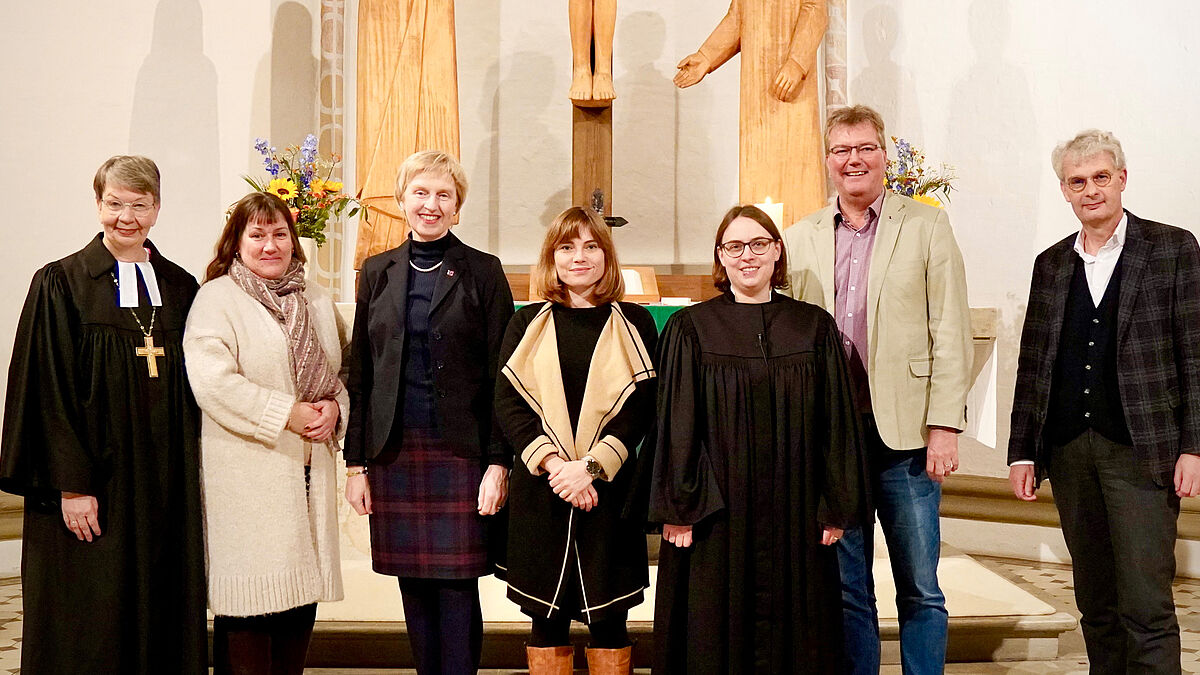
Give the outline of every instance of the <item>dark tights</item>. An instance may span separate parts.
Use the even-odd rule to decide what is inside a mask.
[[[482,643],[482,619],[477,579],[452,580],[407,578],[401,577],[399,581],[408,635],[418,675],[472,675],[476,672],[480,659]]]
[[[587,624],[590,632],[590,647],[600,649],[619,649],[630,645],[626,627],[627,612],[622,612],[616,615]],[[554,618],[532,618],[532,629],[529,643],[530,647],[553,647],[571,645],[569,635],[571,619],[561,616]]]
[[[278,613],[247,617],[216,616],[213,623],[214,675],[302,675],[316,615],[316,603]]]

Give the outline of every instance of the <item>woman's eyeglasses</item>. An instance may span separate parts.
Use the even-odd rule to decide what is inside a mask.
[[[129,203],[113,199],[106,199],[101,202],[103,207],[108,213],[116,215],[122,213],[128,207],[136,216],[142,216],[148,214],[153,208],[153,204],[146,203],[141,201]]]
[[[729,257],[738,258],[742,256],[747,247],[755,255],[764,255],[777,240],[769,238],[757,238],[747,242],[733,240],[720,244],[717,248],[722,249]]]

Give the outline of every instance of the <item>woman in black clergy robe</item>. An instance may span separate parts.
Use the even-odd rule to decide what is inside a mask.
[[[838,673],[842,650],[840,588],[835,542],[846,528],[861,522],[866,492],[864,465],[845,361],[833,318],[820,309],[773,292],[786,286],[786,253],[771,219],[752,205],[731,208],[717,231],[713,280],[724,295],[675,313],[660,338],[660,389],[648,518],[663,525],[664,544],[660,553],[655,614],[655,673]]]
[[[22,573],[24,612],[21,669],[27,673],[120,673],[124,674],[207,673],[206,602],[198,464],[199,414],[186,379],[181,341],[185,319],[198,286],[192,275],[162,256],[146,238],[160,211],[160,180],[157,166],[145,157],[117,156],[100,166],[93,183],[102,232],[80,251],[43,267],[34,277],[20,319],[9,375],[0,461],[0,489],[25,496]]]
[[[495,409],[500,425],[521,462],[512,470],[507,568],[508,595],[533,621],[527,653],[531,675],[570,673],[573,656],[568,630],[573,619],[587,623],[592,637],[587,659],[592,674],[623,675],[630,672],[631,650],[626,628],[627,609],[641,603],[648,582],[647,555],[643,521],[624,517],[637,475],[637,449],[652,421],[655,377],[651,356],[656,340],[656,325],[646,308],[620,301],[624,289],[613,240],[606,225],[584,208],[572,207],[558,216],[545,236],[534,277],[541,295],[550,301],[521,308],[510,322],[501,351],[502,377],[498,377]]]

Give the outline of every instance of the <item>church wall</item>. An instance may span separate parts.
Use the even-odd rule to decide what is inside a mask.
[[[1034,254],[1077,227],[1048,164],[1052,145],[1088,125],[1111,129],[1125,142],[1131,173],[1125,203],[1142,216],[1190,227],[1197,189],[1183,165],[1200,144],[1186,119],[1197,106],[1199,65],[1191,37],[1200,23],[1200,9],[1187,0],[1162,0],[1149,9],[1114,0],[1050,3],[1031,0],[848,0],[849,92],[851,100],[877,106],[894,132],[923,147],[932,161],[955,164],[960,178],[949,209],[967,264],[971,305],[998,307],[998,442],[1005,445],[1018,338]],[[6,367],[19,308],[33,271],[44,262],[77,250],[98,227],[89,185],[95,167],[110,154],[139,151],[153,156],[164,169],[164,207],[152,237],[165,253],[199,276],[221,225],[221,211],[246,191],[240,175],[262,172],[251,140],[263,134],[279,145],[295,142],[314,127],[319,0],[277,0],[250,4],[221,0],[115,0],[100,4],[72,0],[58,3],[10,3],[1,30],[14,58],[0,81],[6,93],[0,115],[7,145],[0,180],[13,187],[10,237],[0,256],[0,364]],[[669,84],[676,62],[699,46],[728,8],[726,0],[688,2],[619,2],[615,67],[618,97],[614,111],[614,211],[631,222],[616,235],[625,262],[707,264],[712,231],[722,211],[737,199],[738,58],[683,92]],[[511,266],[531,263],[543,228],[568,201],[570,161],[569,50],[565,1],[527,3],[463,0],[457,3],[462,157],[473,185],[457,232],[466,242],[497,253]],[[1004,453],[965,440],[963,471],[986,476],[1005,476]],[[354,0],[347,1],[348,56],[353,53]],[[346,118],[352,148],[353,109]]]
[[[223,223],[224,210],[248,191],[242,174],[263,175],[260,158],[251,146],[255,136],[268,136],[280,146],[299,142],[316,127],[316,109],[318,0],[279,0],[245,3],[222,0],[111,0],[101,3],[72,0],[50,3],[32,2],[6,3],[0,33],[11,57],[0,78],[4,92],[0,126],[4,131],[4,161],[0,163],[0,183],[8,186],[9,213],[0,263],[0,366],[6,374],[17,319],[33,272],[47,262],[79,250],[99,229],[91,182],[96,169],[109,155],[143,153],[155,159],[163,173],[161,213],[150,237],[165,255],[200,277]]]
[[[1049,160],[1052,147],[1083,129],[1095,127],[1112,131],[1123,143],[1130,176],[1123,203],[1137,215],[1200,231],[1193,212],[1199,192],[1186,167],[1200,149],[1200,140],[1190,119],[1200,101],[1200,63],[1195,54],[1195,29],[1200,26],[1200,8],[1187,1],[1164,1],[1145,6],[1111,0],[1048,3],[1031,0],[850,0],[848,22],[850,101],[872,105],[883,113],[890,133],[921,146],[934,166],[943,161],[955,166],[959,177],[948,210],[965,259],[971,306],[998,307],[997,451],[970,441],[964,442],[962,471],[975,475],[1008,476],[1005,455],[1019,340],[1035,255],[1080,227],[1060,191]]]
[[[711,238],[722,212],[737,201],[738,59],[733,60],[691,89],[680,91],[671,83],[677,61],[700,46],[728,9],[728,2],[693,3],[619,2],[615,36],[614,77],[618,96],[613,109],[613,213],[631,221],[615,233],[623,262],[641,264],[703,263],[710,259]],[[570,48],[566,0],[532,3],[458,2],[456,12],[458,36],[462,159],[473,185],[456,233],[469,243],[497,253],[507,265],[532,264],[545,228],[560,211],[570,205],[571,105],[566,95],[570,79]]]

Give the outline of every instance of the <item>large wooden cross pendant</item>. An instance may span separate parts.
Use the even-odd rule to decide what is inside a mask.
[[[136,348],[136,352],[137,356],[146,358],[150,378],[157,378],[158,376],[156,357],[165,357],[165,351],[160,347],[154,346],[153,336],[145,336],[144,342],[145,347]]]

